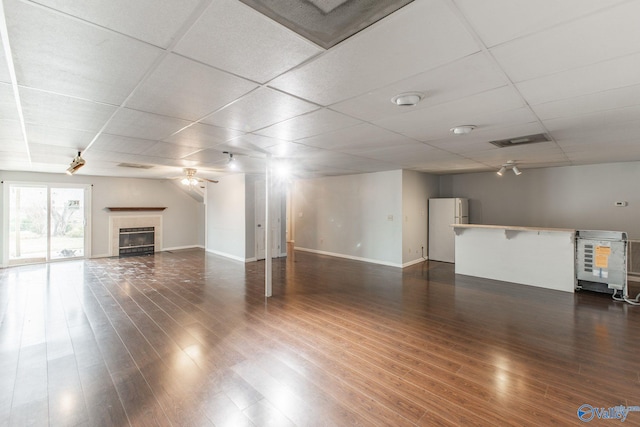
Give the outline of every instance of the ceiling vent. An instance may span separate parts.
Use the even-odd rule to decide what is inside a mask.
[[[536,134],[519,137],[511,138],[502,140],[490,141],[490,143],[500,148],[511,147],[528,144],[552,141],[547,134],[541,133],[540,134]]]
[[[121,167],[131,168],[140,169],[150,169],[154,167],[155,166],[150,165],[146,165],[129,163],[121,163],[116,166]]]

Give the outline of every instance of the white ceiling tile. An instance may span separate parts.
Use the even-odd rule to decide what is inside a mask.
[[[68,128],[62,128],[47,126],[43,126],[27,123],[26,128],[27,136],[30,147],[34,144],[72,148],[75,151],[83,151],[89,144],[95,136],[94,132],[81,131]]]
[[[4,49],[4,47],[1,42],[0,45],[0,82],[9,83],[11,82],[8,66],[7,60]]]
[[[569,21],[621,2],[621,0],[539,0],[535,1],[525,0],[485,0],[481,1],[473,0],[455,0],[455,2],[483,41],[489,47]]]
[[[94,151],[109,152],[129,154],[140,154],[156,144],[158,142],[146,139],[130,138],[117,135],[102,134],[96,139],[90,150],[82,156],[86,158],[86,154],[90,153]]]
[[[296,141],[302,144],[318,148],[339,150],[352,149],[364,149],[384,146],[389,145],[398,145],[411,143],[415,142],[402,135],[388,131],[367,123],[362,124],[312,137]]]
[[[444,2],[436,0],[414,1],[398,11],[364,30],[310,62],[274,80],[270,85],[282,90],[323,105],[330,105],[434,68],[479,51],[479,47],[463,25]]]
[[[100,130],[117,109],[113,105],[97,103],[27,88],[20,88],[20,95],[25,122],[48,127],[65,128],[95,132]]]
[[[510,87],[503,87],[458,100],[419,110],[412,110],[404,114],[391,116],[374,122],[378,126],[403,134],[420,141],[426,141],[445,138],[449,134],[452,127],[463,125],[474,125],[481,129],[514,125],[536,121],[536,118],[529,109],[523,107],[524,103],[515,90]]]
[[[498,167],[510,160],[516,161],[520,165],[525,166],[530,163],[552,162],[566,162],[567,158],[565,154],[555,142],[545,142],[543,143],[530,144],[513,147],[503,148],[497,148],[490,150],[484,150],[476,152],[469,152],[465,153],[465,157],[478,162],[491,165]]]
[[[140,154],[147,156],[169,158],[182,158],[200,150],[197,148],[163,142],[157,142],[146,149]]]
[[[637,71],[640,67],[640,54],[635,54],[591,65],[519,83],[516,86],[531,105],[536,105],[547,102],[575,97],[588,94],[640,84],[640,75]]]
[[[0,117],[6,120],[19,120],[18,110],[14,95],[13,88],[12,86],[8,84],[0,83]]]
[[[260,129],[305,113],[315,110],[317,106],[269,88],[260,88],[245,97],[202,120],[203,123],[249,132]]]
[[[196,123],[163,140],[176,144],[202,148],[208,148],[215,145],[237,137],[243,134],[241,131],[199,123]]]
[[[344,115],[340,113],[323,108],[279,123],[261,130],[257,132],[258,134],[290,141],[297,140],[317,135],[323,133],[355,125],[361,123],[361,121]]]
[[[0,120],[0,152],[6,153],[11,152],[16,153],[20,153],[25,156],[24,159],[27,160],[26,156],[27,150],[26,144],[24,142],[22,130],[19,120],[9,120],[2,117]]]
[[[439,174],[461,172],[477,172],[491,170],[488,166],[478,162],[458,156],[452,156],[449,158],[443,158],[431,159],[425,162],[422,162],[414,167],[408,169],[424,172]]]
[[[486,91],[503,86],[507,84],[506,78],[487,57],[484,53],[478,53],[470,56],[392,84],[380,89],[368,92],[360,96],[332,105],[330,108],[367,121],[373,121],[393,115],[404,113],[408,111],[426,108]],[[396,95],[408,92],[419,92],[424,94],[424,98],[414,107],[400,107],[392,103],[391,99]]]
[[[340,150],[348,154],[352,154],[371,159],[392,163],[404,168],[408,168],[422,163],[431,159],[446,157],[451,157],[451,154],[418,142],[405,144],[396,146],[384,146],[365,149],[348,149]]]
[[[125,108],[118,111],[105,130],[106,133],[117,135],[153,140],[158,140],[166,138],[188,125],[190,122],[183,120],[170,117],[157,115]]]
[[[166,48],[172,40],[175,34],[188,19],[200,2],[199,0],[181,0],[177,2],[170,0],[111,0],[107,2],[94,2],[55,0],[30,0],[62,12],[130,36],[149,43]]]
[[[598,112],[580,116],[551,119],[544,122],[545,126],[556,140],[579,137],[598,138],[605,140],[610,139],[614,140],[619,138],[626,139],[627,135],[637,135],[636,132],[640,131],[640,105]]]
[[[322,49],[249,7],[235,0],[217,0],[211,4],[198,21],[177,45],[175,51],[186,56],[223,70],[258,82],[263,83],[303,62],[322,51]]]
[[[587,94],[581,96],[544,103],[531,106],[538,117],[544,121],[557,118],[572,117],[633,106],[640,105],[640,85],[637,85]]]
[[[455,135],[450,132],[446,138],[435,140],[430,140],[427,144],[454,153],[463,154],[467,152],[475,152],[487,149],[492,149],[497,148],[489,142],[491,141],[502,140],[541,133],[545,133],[546,129],[542,127],[539,123],[535,122],[506,127],[477,129],[466,135]]]
[[[12,1],[5,3],[9,34],[19,84],[25,86],[112,104],[120,104],[129,94],[161,52],[160,49],[124,36],[24,2]]]
[[[73,148],[67,147],[62,147],[58,145],[38,144],[30,144],[30,151],[32,162],[37,163],[47,163],[53,165],[60,165],[55,169],[60,173],[64,173],[72,160],[77,155],[77,151]]]
[[[513,81],[519,82],[635,53],[640,51],[638,40],[638,17],[640,13],[640,2],[634,1],[625,3],[565,24],[491,48],[491,52]]]
[[[188,120],[197,120],[229,103],[239,97],[258,87],[255,83],[215,69],[209,66],[175,55],[168,55],[150,77],[148,77],[126,105],[131,108]]]

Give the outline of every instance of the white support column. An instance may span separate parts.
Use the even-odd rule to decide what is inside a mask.
[[[272,237],[270,210],[271,212],[270,203],[271,184],[272,162],[271,155],[267,154],[266,164],[265,183],[265,232],[265,297],[272,297],[272,245],[273,235]]]

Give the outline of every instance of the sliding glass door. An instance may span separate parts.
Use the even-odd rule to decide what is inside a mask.
[[[8,235],[8,250],[5,257],[9,265],[13,265],[73,258],[80,258],[86,255],[89,242],[87,230],[88,226],[88,212],[89,186],[66,186],[46,184],[5,183],[5,202],[8,207]]]

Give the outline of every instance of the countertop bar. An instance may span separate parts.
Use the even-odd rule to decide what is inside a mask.
[[[450,224],[454,228],[480,228],[489,229],[510,230],[514,231],[551,232],[564,232],[575,233],[576,229],[552,228],[535,227],[513,226],[493,225],[475,224]]]
[[[533,286],[569,292],[575,292],[575,229],[509,226],[472,224],[452,224],[455,235],[455,273],[480,277],[518,284]]]

